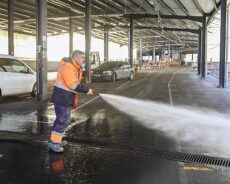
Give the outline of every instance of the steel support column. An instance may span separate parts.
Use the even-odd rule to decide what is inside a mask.
[[[91,83],[91,55],[90,57],[91,51],[91,0],[86,0],[85,3],[85,67],[86,65],[85,71],[86,83]]]
[[[225,68],[226,66],[225,71],[226,76],[225,80],[227,84],[229,81],[229,70],[228,66],[229,60],[229,19],[230,21],[229,16],[229,10],[230,4],[227,4],[227,21],[226,36],[226,57]]]
[[[221,18],[220,35],[220,56],[219,73],[219,86],[220,88],[224,88],[225,86],[225,68],[226,50],[226,16],[227,0],[221,0]]]
[[[201,42],[202,44],[201,39],[202,39],[201,34],[201,29],[199,32],[198,40],[199,38],[198,42],[199,46],[198,44],[198,61],[197,65],[198,75],[202,74],[201,73],[201,60],[202,52],[201,54],[202,50],[202,47]]]
[[[47,99],[48,95],[47,75],[47,21],[46,23],[47,17],[47,0],[36,0],[36,14],[37,30],[36,34],[37,42],[37,49],[36,62],[37,82],[37,87],[38,93],[37,97],[38,101],[43,101]]]
[[[140,30],[139,37],[139,66],[141,70],[142,60],[142,33]]]
[[[201,52],[202,50],[201,55],[202,55],[201,64],[201,78],[205,78],[206,76],[206,66],[207,50],[206,48],[207,44],[207,40],[206,35],[207,37],[206,32],[207,32],[206,21],[206,16],[203,16],[202,29],[202,48]]]
[[[168,63],[170,61],[170,57],[171,49],[170,45],[168,45]]]
[[[15,0],[8,0],[8,54],[10,55],[14,55],[14,24],[13,20],[14,22],[13,15],[13,1]]]
[[[109,32],[108,25],[105,25],[104,28],[104,62],[108,62],[109,60]]]
[[[72,19],[70,14],[69,23],[69,56],[71,56],[73,51],[73,17]]]
[[[128,34],[127,32],[128,40],[128,61],[129,63],[130,55],[130,28],[128,28]]]
[[[130,33],[129,37],[130,35],[129,48],[129,55],[130,53],[129,58],[129,62],[132,67],[133,63],[133,35],[134,27],[133,20],[131,17],[130,22]]]
[[[153,49],[153,62],[156,62],[156,46],[154,44]]]

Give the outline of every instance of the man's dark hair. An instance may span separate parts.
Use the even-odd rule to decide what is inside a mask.
[[[72,54],[72,58],[74,58],[76,55],[83,54],[85,53],[79,50],[74,50]]]

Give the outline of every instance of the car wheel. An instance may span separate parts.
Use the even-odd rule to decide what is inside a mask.
[[[31,95],[31,96],[36,97],[37,95],[37,83],[35,83],[32,90]]]
[[[111,81],[114,82],[115,82],[117,77],[116,78],[116,73],[113,73],[111,77]]]
[[[134,74],[135,73],[131,72],[129,78],[129,80],[133,80],[134,76]]]

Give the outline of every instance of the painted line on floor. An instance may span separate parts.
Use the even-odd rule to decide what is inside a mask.
[[[174,104],[173,101],[172,96],[171,83],[175,76],[181,69],[180,69],[176,71],[175,71],[172,76],[168,83],[169,99],[170,103],[173,107]]]
[[[210,171],[213,170],[205,167],[192,167],[184,166],[183,168],[184,170],[195,171]]]
[[[118,90],[128,84],[130,81],[127,81],[127,82],[123,84],[117,88],[115,89]]]
[[[173,79],[176,73],[176,71],[172,76],[168,84],[169,98],[170,103],[173,107],[173,103],[171,90],[171,86],[170,86]]]
[[[188,184],[188,179],[187,181],[185,170],[189,170],[189,168],[184,166],[186,165],[182,162],[180,163],[179,161],[178,165],[182,167],[179,167],[179,171],[178,169],[179,173],[180,183],[187,184]],[[173,107],[174,105],[172,97],[172,93],[171,86],[172,81],[177,73],[182,69],[179,69],[175,71],[172,76],[168,83],[169,99],[171,106]],[[178,142],[175,142],[175,146],[178,151],[181,152],[181,148],[179,143],[178,145]],[[173,86],[176,84],[172,85]]]
[[[2,117],[1,119],[0,117],[0,120],[13,121],[25,122],[34,123],[42,123],[47,124],[51,124],[54,122],[44,121],[40,121],[32,120],[22,119],[18,119],[6,118]]]

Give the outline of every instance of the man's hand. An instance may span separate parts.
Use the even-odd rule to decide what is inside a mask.
[[[93,95],[94,94],[94,90],[90,88],[89,89],[89,90],[87,94],[88,95]]]

